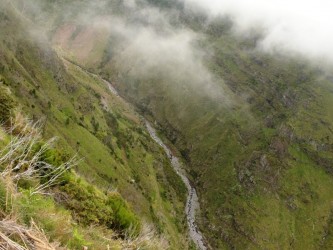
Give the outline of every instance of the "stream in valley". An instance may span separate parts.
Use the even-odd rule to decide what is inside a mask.
[[[189,179],[188,179],[184,170],[181,166],[181,164],[178,158],[172,152],[163,142],[159,137],[156,132],[152,125],[144,118],[141,118],[144,120],[147,130],[154,141],[160,145],[163,149],[170,160],[172,166],[178,175],[179,175],[186,187],[188,192],[185,212],[186,212],[188,226],[189,228],[189,233],[191,238],[196,245],[198,249],[203,250],[207,249],[204,243],[203,237],[197,226],[196,221],[196,217],[195,219],[196,212],[199,208],[199,203],[197,194],[195,189],[190,183]],[[110,82],[103,80],[107,85],[110,91],[115,95],[121,98],[116,90]],[[125,102],[127,101],[122,98]]]
[[[187,189],[188,194],[187,195],[187,199],[185,211],[187,217],[187,221],[189,230],[189,234],[191,238],[196,245],[198,249],[203,250],[207,249],[204,243],[203,237],[197,226],[196,221],[196,212],[199,208],[199,203],[197,193],[195,189],[191,184],[185,173],[184,169],[183,169],[179,160],[173,153],[163,142],[157,134],[156,130],[154,128],[146,119],[142,117],[145,123],[147,129],[152,139],[162,147],[170,161],[173,168],[180,177],[185,185]],[[103,79],[99,76],[88,71],[77,65],[76,66],[82,70],[91,75],[103,81],[107,86],[110,92],[127,103],[118,93],[111,83]]]
[[[178,158],[172,152],[162,141],[158,136],[155,130],[149,122],[145,120],[147,130],[154,141],[158,143],[164,150],[166,154],[170,160],[172,166],[177,173],[180,177],[185,185],[188,191],[186,206],[187,224],[188,222],[189,232],[190,236],[196,245],[198,249],[203,250],[208,249],[205,247],[203,237],[196,224],[195,217],[196,212],[199,208],[199,203],[197,194],[195,188],[191,185],[189,180],[186,175],[184,170],[181,166],[181,164]]]

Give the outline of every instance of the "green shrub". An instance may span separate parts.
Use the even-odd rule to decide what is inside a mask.
[[[84,247],[82,246],[88,246],[89,244],[85,239],[84,235],[76,228],[73,230],[73,234],[72,237],[69,241],[67,245],[70,249],[76,249],[80,250]]]
[[[8,199],[8,191],[4,182],[1,179],[0,184],[0,210],[5,213],[6,213],[10,212],[8,211],[11,207],[11,199]]]
[[[66,152],[67,151],[61,151],[55,148],[48,148],[41,154],[39,160],[47,163],[53,166],[58,167],[68,161],[70,157],[69,156]],[[39,170],[40,178],[38,178],[39,183],[44,183],[50,180],[53,176],[53,174],[49,174],[54,170],[44,168],[41,166]],[[45,143],[41,141],[35,145],[34,144],[33,153],[34,154],[40,150],[45,144]],[[71,175],[70,171],[65,171],[58,179],[57,183],[60,183],[65,181],[67,175]],[[24,188],[26,189],[30,188],[25,186]]]
[[[140,230],[140,222],[137,216],[132,211],[129,206],[121,196],[119,193],[110,193],[107,195],[97,191],[93,186],[83,182],[82,180],[72,175],[68,175],[64,178],[65,182],[60,188],[60,189],[67,197],[64,202],[66,207],[73,211],[74,214],[79,222],[85,225],[96,224],[105,226],[120,231],[131,229],[136,233]]]
[[[62,154],[60,154],[57,150],[51,149],[47,149],[41,156],[41,160],[42,160],[54,166],[59,166],[65,162],[66,162],[66,158],[65,160]]]
[[[0,120],[1,122],[8,121],[11,116],[14,106],[14,102],[12,98],[6,89],[2,87],[0,87]]]
[[[72,238],[72,233],[71,216],[69,212],[57,206],[54,201],[51,197],[47,197],[40,195],[30,195],[29,189],[24,191],[22,191],[20,197],[15,201],[15,205],[17,212],[24,224],[29,225],[32,218],[51,238],[51,240],[59,240],[63,243],[65,243]]]
[[[134,233],[138,233],[140,229],[140,221],[138,217],[133,213],[129,206],[119,193],[109,193],[108,196],[107,205],[109,205],[113,210],[114,214],[114,218],[113,227],[119,230],[123,230],[132,229]]]
[[[106,198],[101,194],[97,193],[94,187],[88,184],[83,183],[80,179],[73,177],[67,176],[66,183],[62,186],[60,188],[65,194],[68,198],[65,202],[65,206],[74,212],[77,220],[84,225],[95,224],[105,225],[109,227],[112,225],[113,219],[113,212],[111,207],[106,204]]]
[[[27,190],[37,186],[40,182],[37,178],[33,179],[28,178],[30,179],[20,178],[22,179],[19,179],[17,183],[17,187],[20,189]]]

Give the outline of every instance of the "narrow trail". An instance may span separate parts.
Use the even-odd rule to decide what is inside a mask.
[[[197,194],[195,188],[191,186],[190,182],[185,173],[178,158],[172,152],[163,142],[157,134],[156,131],[150,123],[143,117],[141,117],[145,123],[147,130],[154,141],[162,147],[170,161],[172,166],[178,175],[179,175],[186,187],[188,192],[186,205],[185,212],[187,217],[187,221],[189,229],[189,234],[191,238],[196,245],[198,249],[203,250],[207,249],[204,243],[204,239],[196,224],[196,212],[199,208],[199,202]],[[110,82],[107,81],[98,75],[94,74],[75,64],[79,68],[83,71],[92,76],[99,79],[105,83],[111,93],[120,98],[125,102],[129,104],[125,99],[121,97],[117,91]]]

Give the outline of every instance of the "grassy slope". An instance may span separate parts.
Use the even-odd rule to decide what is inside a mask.
[[[255,55],[257,60],[264,61],[265,66],[256,64],[251,55],[240,49],[241,45],[228,41],[228,37],[212,38],[215,52],[215,64],[209,65],[213,71],[220,75],[237,96],[247,95],[247,100],[243,101],[244,109],[221,109],[210,106],[185,104],[172,95],[173,91],[161,94],[165,97],[162,102],[143,91],[135,92],[126,86],[126,94],[133,100],[139,100],[138,104],[151,111],[172,139],[178,131],[178,147],[189,161],[190,171],[198,187],[203,208],[202,228],[211,241],[214,248],[225,246],[258,248],[256,247],[310,249],[320,245],[325,245],[331,222],[332,181],[331,172],[332,147],[331,132],[332,121],[331,116],[332,84],[320,78],[311,68],[300,65],[296,62],[283,59],[279,60],[265,55]],[[186,116],[176,116],[169,104],[179,107],[177,113],[188,112]],[[160,89],[158,80],[148,87]],[[141,100],[148,100],[148,105]]]
[[[128,205],[118,193],[114,191],[105,192],[88,183],[83,179],[79,177],[71,170],[65,171],[51,188],[44,190],[48,195],[38,192],[38,187],[48,179],[43,164],[38,163],[38,168],[31,167],[38,161],[47,162],[56,173],[67,158],[62,148],[55,149],[42,139],[39,128],[27,120],[19,113],[15,112],[15,126],[12,132],[8,132],[8,123],[1,126],[0,152],[1,156],[0,173],[0,209],[1,247],[8,249],[16,248],[20,245],[25,249],[58,249],[60,245],[66,249],[81,249],[87,246],[96,249],[134,249],[138,248],[151,249],[160,249],[166,247],[165,240],[157,235],[143,224],[141,224]],[[5,89],[1,86],[1,101],[7,103],[11,99],[10,95],[2,94]],[[118,236],[127,229],[135,233],[125,239]],[[11,142],[11,157],[5,158],[8,148],[2,148]],[[11,171],[12,167],[18,168],[18,164],[22,164],[21,168]],[[2,110],[0,117],[2,120],[6,111]],[[41,147],[47,150],[37,152]],[[32,174],[37,169],[38,173]],[[20,144],[15,138],[19,138]],[[136,229],[130,227],[134,225]]]
[[[113,68],[112,64],[107,64],[102,70],[116,82],[123,83],[118,86],[121,92],[145,111],[153,114],[165,132],[183,154],[188,161],[189,171],[198,188],[203,209],[201,221],[202,229],[209,238],[213,248],[232,247],[240,248],[249,247],[310,249],[320,246],[329,248],[331,239],[332,179],[331,175],[332,143],[331,127],[333,123],[331,115],[332,85],[322,72],[296,58],[288,59],[261,54],[252,50],[252,41],[233,37],[227,33],[217,36],[207,31],[209,37],[203,44],[214,51],[214,56],[207,59],[207,67],[229,87],[234,104],[228,107],[195,91],[188,95],[181,86],[168,83],[157,75],[148,75],[144,78],[136,79],[126,76],[121,78],[113,77],[112,72],[121,72],[121,68]],[[111,62],[116,62],[116,55]]]
[[[76,153],[85,159],[76,170],[88,180],[103,190],[116,189],[127,199],[142,219],[155,224],[161,233],[165,234],[172,246],[187,245],[185,229],[183,225],[184,217],[183,213],[185,194],[185,188],[180,184],[181,180],[170,182],[176,176],[163,153],[149,137],[134,110],[109,92],[102,81],[94,78],[68,62],[63,62],[46,42],[37,42],[24,32],[20,23],[11,11],[1,11],[1,33],[2,41],[0,42],[1,56],[1,76],[17,98],[24,111],[30,114],[35,119],[46,118],[46,124],[44,132],[45,137],[57,135],[59,139],[59,147],[63,148],[71,155]],[[106,111],[104,105],[108,106]]]
[[[233,100],[233,105],[227,107],[192,89],[190,96],[182,87],[156,75],[148,75],[144,78],[134,79],[125,75],[119,78],[113,73],[122,72],[122,68],[114,68],[117,55],[109,62],[100,57],[102,72],[116,82],[123,83],[118,86],[122,93],[157,120],[164,131],[188,161],[189,171],[198,189],[202,205],[201,225],[213,248],[233,247],[240,248],[285,248],[308,249],[317,247],[328,248],[332,245],[332,227],[331,202],[333,198],[331,170],[332,156],[332,86],[329,79],[324,72],[310,66],[301,59],[288,59],[262,54],[253,50],[253,40],[236,38],[227,32],[223,23],[218,22],[204,30],[208,37],[201,45],[211,51],[214,56],[207,58],[206,65],[217,78],[231,90],[229,98]],[[80,63],[92,67],[90,61],[97,60],[93,49]],[[203,31],[203,27],[193,19],[186,19],[186,23],[196,30]],[[69,38],[64,47],[75,52],[75,46]],[[98,43],[94,46],[100,51],[106,44]]]

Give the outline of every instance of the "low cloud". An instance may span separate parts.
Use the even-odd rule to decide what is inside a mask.
[[[333,2],[328,0],[293,0],[291,1],[283,0],[185,0],[187,7],[194,5],[203,9],[213,16],[222,15],[228,15],[235,21],[235,30],[240,33],[254,27],[263,30],[263,38],[258,45],[259,48],[269,52],[277,52],[289,53],[294,52],[301,55],[313,58],[322,59],[326,59],[333,63],[333,18],[332,14],[333,6]]]
[[[21,11],[47,30],[47,34],[57,31],[61,34],[57,40],[60,45],[78,51],[83,59],[89,58],[89,53],[95,49],[95,43],[109,39],[107,46],[111,61],[109,65],[116,68],[119,74],[138,81],[150,80],[155,83],[162,81],[177,90],[193,92],[211,97],[225,103],[229,102],[226,86],[221,78],[217,78],[205,65],[204,59],[207,55],[197,44],[203,38],[197,33],[178,22],[179,14],[178,10],[162,10],[150,4],[144,0],[125,0],[121,2],[100,0],[82,3],[76,2],[68,3],[65,8],[63,4],[56,2],[52,5],[42,0],[15,0]],[[51,5],[54,10],[51,16],[47,11]],[[94,58],[94,64],[99,64],[98,59]],[[39,37],[38,33],[33,35]]]
[[[222,98],[223,94],[222,88],[214,80],[214,78],[203,64],[203,55],[201,51],[196,49],[194,45],[197,38],[196,34],[188,30],[169,30],[158,34],[152,27],[135,27],[120,25],[122,23],[118,21],[118,26],[113,28],[118,30],[123,38],[128,38],[124,42],[128,45],[116,56],[115,60],[119,69],[135,79],[144,79],[158,77],[170,85],[174,84],[181,85],[185,88],[192,88],[197,91],[208,94],[213,97]]]
[[[147,6],[139,7],[136,1],[126,1],[126,6],[132,14],[126,17],[120,16],[96,17],[93,22],[89,20],[95,27],[109,30],[111,36],[115,42],[111,45],[112,55],[112,64],[116,66],[119,72],[133,79],[140,80],[159,79],[176,88],[190,89],[202,95],[203,94],[227,103],[226,87],[223,83],[222,79],[216,79],[204,65],[204,57],[206,54],[197,46],[197,42],[203,37],[191,30],[184,27],[175,27],[171,24],[171,20],[177,17],[177,13],[164,12],[156,8]],[[79,18],[85,18],[84,15]]]

